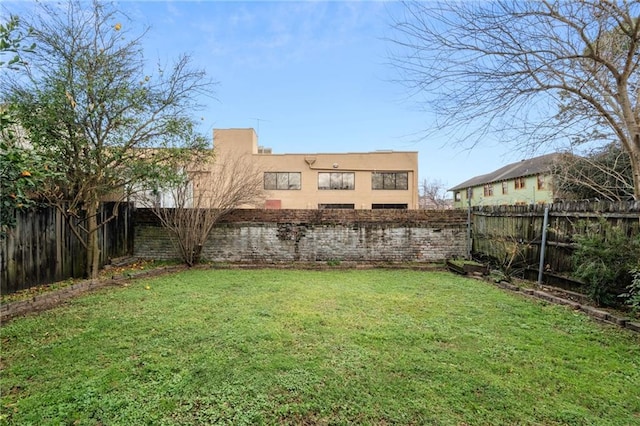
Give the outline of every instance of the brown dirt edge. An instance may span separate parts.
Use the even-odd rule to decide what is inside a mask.
[[[565,306],[577,311],[580,311],[594,319],[601,322],[618,326],[635,332],[640,333],[640,320],[637,321],[584,303],[585,296],[572,292],[553,287],[545,286],[538,290],[537,289],[520,287],[507,282],[502,281],[494,284],[499,287],[510,291],[517,292],[526,296]]]
[[[129,276],[115,276],[111,278],[103,279],[84,280],[62,288],[49,291],[34,296],[27,299],[4,303],[0,307],[0,324],[16,317],[17,317],[54,308],[61,305],[71,299],[95,290],[115,286],[124,286],[129,281],[140,278],[157,276],[185,269],[185,266],[180,265],[178,266],[162,267],[142,272]]]

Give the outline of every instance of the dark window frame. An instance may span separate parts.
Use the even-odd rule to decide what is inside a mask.
[[[318,190],[355,190],[355,172],[318,172]],[[321,180],[327,180],[327,185],[321,185]]]
[[[408,172],[372,172],[372,190],[408,190],[409,188]]]
[[[265,190],[301,190],[301,172],[264,172],[263,181],[263,185]],[[297,175],[298,179],[297,184],[291,184],[291,175]],[[274,176],[268,180],[274,179],[275,185],[268,185],[268,181],[267,176],[271,176],[272,175]]]
[[[391,209],[404,210],[408,209],[408,204],[404,203],[373,203],[372,205],[372,209]]]
[[[355,209],[355,204],[345,203],[322,203],[318,204],[318,209]]]

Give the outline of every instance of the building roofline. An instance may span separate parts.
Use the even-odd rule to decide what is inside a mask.
[[[295,155],[311,156],[330,155],[350,155],[373,154],[418,154],[420,151],[394,151],[388,150],[383,152],[377,151],[371,151],[349,152],[319,152],[313,153],[307,152],[285,153],[279,153],[265,154],[268,155],[274,156]]]
[[[512,163],[502,167],[492,172],[474,177],[451,188],[447,191],[455,191],[487,184],[499,182],[520,177],[526,177],[550,171],[552,166],[563,156],[567,154],[561,153],[552,153]]]

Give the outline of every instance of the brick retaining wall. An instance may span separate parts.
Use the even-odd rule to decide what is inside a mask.
[[[214,261],[272,263],[298,261],[307,262],[328,261],[387,262],[437,262],[453,257],[463,257],[466,252],[466,213],[461,211],[387,210],[238,210],[223,218],[213,231],[203,250],[203,260]],[[179,257],[166,231],[161,227],[152,212],[146,209],[138,209],[134,215],[135,231],[135,255],[143,258],[170,259]]]

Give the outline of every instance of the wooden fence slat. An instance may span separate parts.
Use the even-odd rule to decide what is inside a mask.
[[[34,286],[71,278],[83,277],[85,258],[83,246],[71,231],[62,214],[54,206],[30,211],[16,213],[16,225],[0,243],[0,289],[4,294]],[[122,202],[118,208],[118,217],[105,225],[98,234],[101,245],[101,264],[110,258],[119,257],[131,253],[133,246],[130,216],[133,206]],[[115,203],[106,203],[101,206],[101,214],[104,219],[111,213]]]
[[[544,210],[545,205],[531,205],[529,206],[489,206],[475,207],[472,211],[472,224],[473,252],[498,259],[503,259],[507,254],[505,241],[517,242],[523,251],[525,266],[538,269]],[[582,202],[560,203],[548,205],[550,211],[545,262],[553,271],[561,273],[570,273],[574,267],[571,257],[574,247],[574,236],[586,230],[578,228],[578,223],[585,221],[591,222],[603,219],[620,228],[630,237],[640,233],[640,201],[629,202]]]

